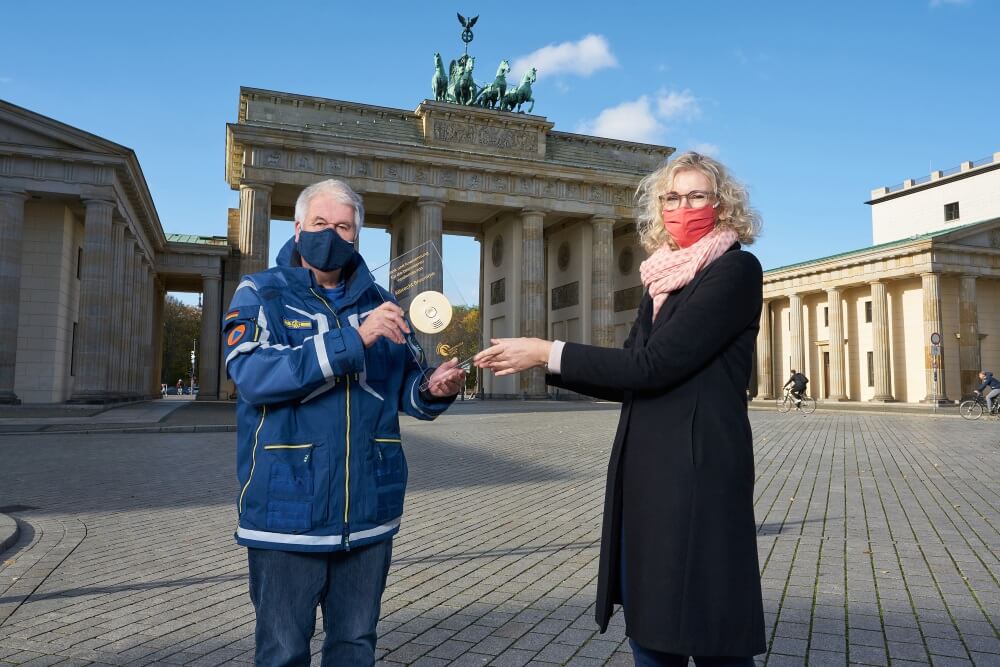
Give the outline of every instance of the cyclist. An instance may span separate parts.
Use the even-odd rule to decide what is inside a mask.
[[[802,396],[808,383],[808,379],[804,374],[792,369],[788,380],[783,387],[785,390],[791,386],[791,394],[795,400],[796,407],[800,406],[802,401]],[[1000,381],[997,385],[1000,386]]]
[[[988,413],[992,413],[992,399],[996,398],[1000,393],[1000,380],[994,377],[993,373],[989,371],[980,371],[979,376],[982,383],[975,392],[977,395],[985,392],[985,400]],[[989,388],[988,392],[985,391]]]

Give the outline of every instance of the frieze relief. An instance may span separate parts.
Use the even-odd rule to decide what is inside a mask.
[[[313,171],[315,167],[315,161],[312,155],[306,154],[299,154],[296,159],[295,163],[297,169],[307,171]]]
[[[326,165],[326,171],[329,173],[342,173],[344,170],[344,158],[337,156],[327,158]]]
[[[438,142],[452,144],[463,144],[473,146],[483,146],[505,151],[509,151],[525,153],[538,153],[538,132],[483,125],[478,125],[441,120],[434,120],[432,133],[433,139]]]
[[[282,155],[281,151],[274,150],[263,151],[263,163],[265,167],[279,167],[281,164],[283,155]]]
[[[353,160],[353,173],[355,176],[368,177],[374,176],[374,171],[372,163],[366,160]]]

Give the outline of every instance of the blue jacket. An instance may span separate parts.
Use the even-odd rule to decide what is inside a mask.
[[[280,251],[275,268],[242,278],[222,322],[226,369],[238,387],[237,474],[239,482],[237,542],[246,546],[296,551],[335,551],[390,538],[399,530],[408,471],[400,440],[399,409],[419,419],[432,420],[448,407],[452,400],[439,400],[419,391],[422,376],[411,348],[381,338],[366,350],[357,329],[368,313],[392,296],[376,284],[360,255],[345,269],[346,292],[339,311],[328,300],[309,269],[302,268],[292,239]]]
[[[992,372],[985,372],[985,378],[980,386],[979,385],[978,391],[983,392],[988,386],[992,389],[996,389],[1000,388],[1000,381],[995,378]]]

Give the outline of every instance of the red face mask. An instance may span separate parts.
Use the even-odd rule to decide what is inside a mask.
[[[680,248],[686,248],[692,245],[709,233],[713,229],[716,218],[716,209],[712,205],[701,208],[680,208],[670,211],[662,210],[662,220],[667,231]]]

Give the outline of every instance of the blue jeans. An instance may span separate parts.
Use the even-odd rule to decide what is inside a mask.
[[[391,559],[392,540],[385,540],[346,551],[311,553],[248,548],[250,596],[256,611],[256,665],[271,667],[309,666],[310,662],[310,641],[314,634],[317,605],[322,607],[325,636],[321,665],[373,665],[381,600]]]

